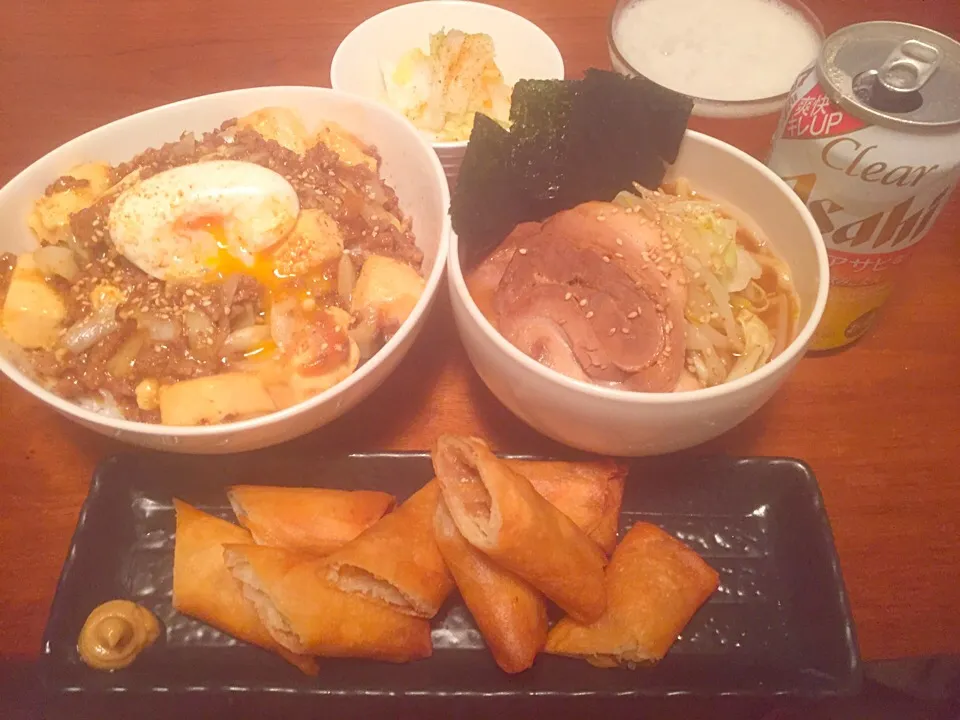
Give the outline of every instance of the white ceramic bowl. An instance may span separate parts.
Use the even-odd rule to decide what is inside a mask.
[[[738,380],[712,388],[682,393],[639,393],[603,388],[574,380],[545,367],[515,348],[485,319],[469,295],[460,266],[457,236],[452,235],[448,271],[452,305],[458,330],[475,370],[496,397],[521,419],[544,434],[566,445],[602,454],[636,456],[666,453],[697,445],[728,431],[760,408],[780,386],[802,356],[822,314],[827,296],[829,277],[826,250],[814,219],[789,187],[765,166],[727,143],[688,130],[670,175],[687,177],[694,188],[717,199],[731,203],[749,215],[768,238],[774,251],[790,265],[802,307],[797,338],[776,358],[761,369]]]
[[[506,83],[511,85],[522,79],[564,79],[564,69],[562,57],[557,47],[546,33],[529,20],[499,7],[465,0],[429,0],[393,7],[366,20],[351,31],[338,47],[332,62],[330,73],[332,88],[382,101],[384,92],[379,62],[384,59],[395,60],[413,48],[429,49],[429,35],[444,29],[458,29],[465,32],[489,34],[493,40],[497,62]],[[468,142],[434,142],[433,146],[440,158],[449,179],[455,180]]]
[[[416,338],[440,285],[449,246],[449,192],[439,160],[419,133],[406,121],[380,104],[327,89],[308,87],[262,87],[207,95],[152,109],[117,121],[80,136],[41,158],[0,189],[0,252],[22,253],[37,246],[25,220],[47,185],[75,164],[99,159],[114,163],[126,160],[149,147],[176,140],[184,130],[202,132],[217,128],[223,121],[270,105],[297,109],[310,128],[323,119],[334,120],[377,148],[383,158],[382,176],[397,192],[402,209],[413,218],[413,230],[424,255],[425,291],[407,321],[383,348],[345,381],[307,401],[270,415],[234,423],[201,427],[173,427],[113,419],[88,411],[41,388],[0,356],[0,369],[17,384],[66,416],[97,432],[141,446],[186,453],[224,453],[260,448],[288,440],[326,424],[347,411],[371,393],[395,368]]]

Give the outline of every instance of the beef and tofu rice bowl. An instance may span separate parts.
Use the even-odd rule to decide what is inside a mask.
[[[658,392],[697,390],[736,380],[760,368],[783,351],[796,335],[800,309],[789,267],[772,252],[766,238],[737,209],[703,196],[684,179],[665,180],[666,167],[675,160],[690,109],[686,99],[640,78],[626,78],[591,70],[583,81],[521,81],[514,90],[510,132],[481,119],[473,133],[453,203],[454,226],[473,261],[466,274],[467,286],[477,307],[506,340],[538,362],[577,380],[624,390]],[[475,205],[476,196],[503,210],[493,220]],[[474,142],[496,161],[470,154]],[[638,138],[635,128],[646,128],[646,135]]]
[[[39,197],[27,222],[40,244],[34,252],[0,256],[3,353],[46,388],[85,407],[128,420],[186,426],[212,424],[258,416],[296,404],[343,381],[384,344],[407,318],[423,291],[422,256],[394,191],[380,178],[378,152],[333,122],[309,131],[294,110],[267,107],[199,136],[191,133],[116,166],[93,162],[68,170]]]

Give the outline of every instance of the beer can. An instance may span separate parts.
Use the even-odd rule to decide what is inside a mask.
[[[801,74],[792,88],[778,126],[767,165],[790,185],[811,211],[823,236],[830,261],[831,286],[826,309],[810,347],[822,351],[847,345],[865,333],[890,293],[895,273],[937,220],[960,176],[960,43],[940,33],[912,24],[882,21],[857,24],[843,28],[826,39],[816,62]]]

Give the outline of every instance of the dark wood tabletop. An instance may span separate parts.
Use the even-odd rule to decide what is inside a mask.
[[[807,357],[770,404],[740,427],[694,452],[794,456],[805,459],[818,475],[835,534],[865,659],[960,652],[960,320],[960,201],[955,197],[909,264],[876,329],[854,347],[828,356]],[[329,85],[328,67],[336,46],[356,23],[392,4],[386,0],[204,0],[45,0],[0,1],[0,185],[51,149],[103,123],[170,101],[233,88],[281,84]],[[95,464],[125,447],[67,421],[5,379],[0,379],[0,661],[26,661],[38,655],[41,635],[62,562]],[[281,447],[250,454],[250,463],[266,469],[279,454],[296,455],[306,472],[321,455],[363,450],[426,449],[441,432],[479,433],[501,450],[548,453],[558,449],[503,409],[475,375],[457,337],[445,298],[435,308],[423,335],[395,375],[361,406],[333,424]],[[589,67],[609,67],[605,32],[613,0],[508,0],[502,4],[540,24],[560,46],[570,77]],[[960,5],[954,0],[808,0],[828,31],[866,19],[895,19],[924,24],[956,37],[960,32]]]

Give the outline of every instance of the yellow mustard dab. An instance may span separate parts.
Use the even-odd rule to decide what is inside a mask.
[[[154,643],[160,634],[160,626],[156,617],[146,608],[126,600],[111,600],[95,608],[88,617],[81,631],[77,645],[81,659],[89,666],[95,669],[111,671],[127,667],[134,661],[140,652]]]

